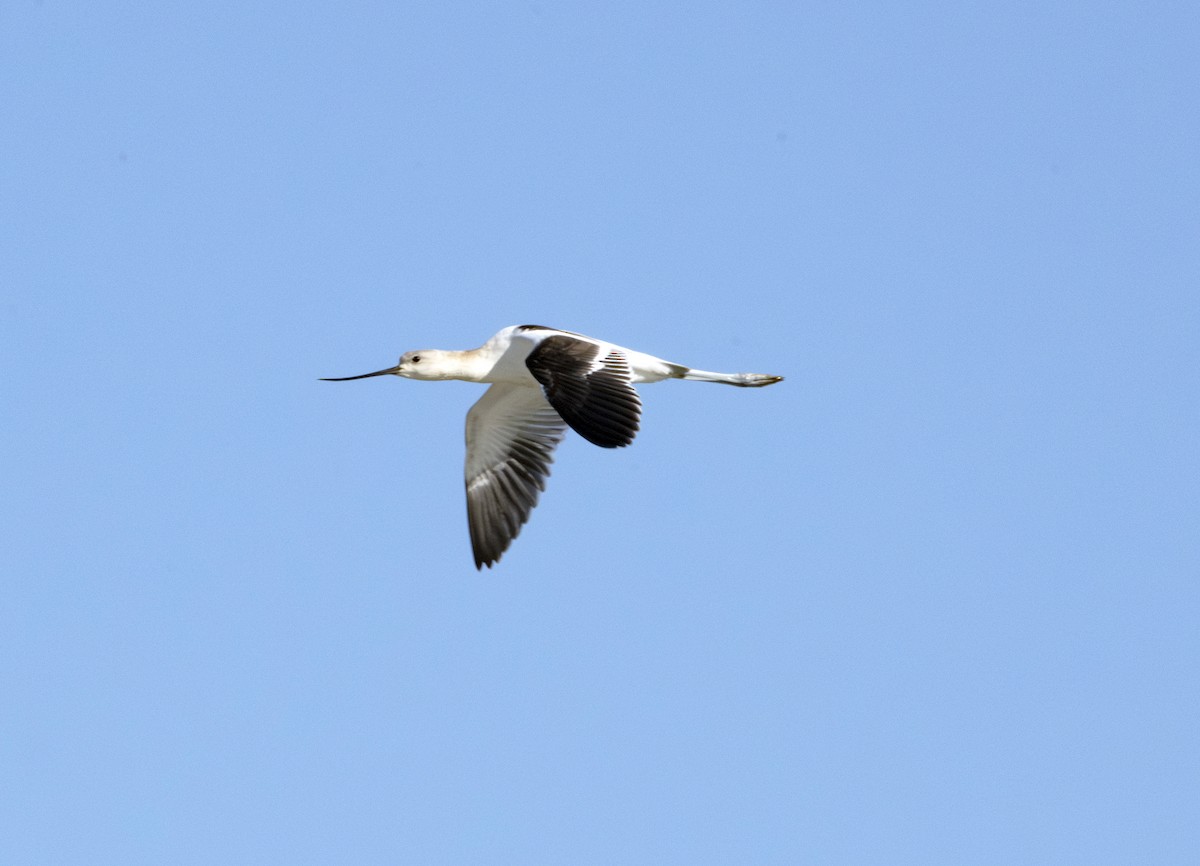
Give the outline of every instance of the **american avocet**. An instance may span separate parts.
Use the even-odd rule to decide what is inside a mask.
[[[467,453],[465,469],[469,530],[477,569],[495,564],[521,530],[545,485],[554,449],[562,439],[568,426],[597,446],[612,448],[629,445],[638,431],[641,402],[632,384],[656,382],[671,378],[721,383],[744,387],[761,387],[781,381],[781,376],[747,373],[719,373],[699,370],[571,332],[534,325],[505,327],[477,350],[420,350],[404,353],[396,366],[371,373],[322,381],[347,381],[385,375],[425,380],[461,380],[491,384],[489,388],[468,412],[466,424]]]

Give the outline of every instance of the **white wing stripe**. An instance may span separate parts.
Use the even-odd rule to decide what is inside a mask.
[[[468,413],[466,429],[467,446],[466,483],[469,528],[477,567],[494,564],[517,536],[543,491],[555,448],[565,434],[566,424],[546,400],[539,388],[507,384],[493,384]]]

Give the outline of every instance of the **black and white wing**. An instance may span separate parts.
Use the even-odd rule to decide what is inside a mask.
[[[467,451],[465,472],[469,528],[476,567],[491,566],[500,559],[527,521],[545,486],[554,450],[565,434],[566,424],[537,388],[493,383],[468,412],[466,424]]]
[[[632,376],[629,364],[624,355],[590,341],[562,334],[545,338],[527,355],[526,364],[534,377],[543,387],[546,399],[571,428],[593,444],[609,448],[626,446],[632,442],[639,428],[641,402],[631,383]]]

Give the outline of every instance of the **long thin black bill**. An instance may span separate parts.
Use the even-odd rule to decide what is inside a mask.
[[[338,378],[321,378],[320,381],[348,381],[361,379],[391,374],[394,374],[399,368],[399,364],[398,366],[370,373],[355,376]]]

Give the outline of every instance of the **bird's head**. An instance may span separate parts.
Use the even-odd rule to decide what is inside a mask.
[[[347,377],[322,379],[322,381],[348,381],[386,375],[393,375],[412,379],[429,380],[437,380],[451,378],[452,370],[448,369],[446,362],[447,353],[441,350],[417,350],[408,352],[401,356],[397,365],[393,367],[365,374]]]

